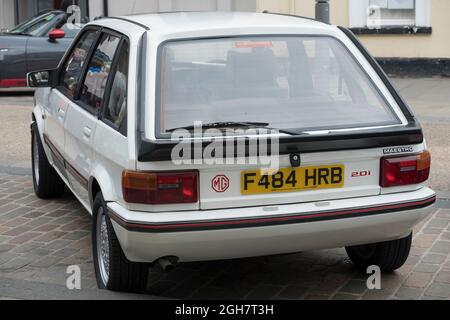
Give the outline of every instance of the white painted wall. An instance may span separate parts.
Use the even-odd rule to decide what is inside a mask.
[[[257,0],[145,0],[130,0],[126,1],[122,0],[109,0],[109,16],[124,15],[138,13],[163,12],[168,11],[232,11],[256,11],[257,7]],[[103,15],[103,8],[102,1],[96,0],[90,0],[90,14],[91,18]]]
[[[14,0],[0,0],[0,31],[6,29],[13,27],[15,23],[14,18]]]

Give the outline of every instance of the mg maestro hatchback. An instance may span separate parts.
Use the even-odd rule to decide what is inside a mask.
[[[127,291],[142,291],[146,288],[149,265],[158,264],[166,269],[178,263],[292,253],[306,250],[345,247],[354,265],[364,270],[374,264],[384,271],[392,271],[403,265],[410,251],[413,227],[432,212],[436,194],[425,185],[430,173],[430,158],[420,125],[381,69],[349,30],[303,18],[270,14],[246,13],[167,13],[101,19],[89,24],[81,31],[57,69],[28,74],[28,84],[37,88],[32,119],[32,161],[35,193],[42,198],[54,198],[62,195],[67,186],[92,216],[92,240],[96,274],[100,288]]]

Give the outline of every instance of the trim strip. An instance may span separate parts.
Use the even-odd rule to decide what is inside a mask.
[[[80,184],[84,189],[88,190],[88,180],[78,171],[67,161],[65,160],[63,156],[59,151],[49,139],[47,135],[44,135],[44,142],[46,143],[50,150],[54,159],[56,159],[66,171],[67,172],[71,174]]]
[[[27,82],[25,78],[20,78],[18,79],[0,79],[0,87],[8,88],[11,87],[25,87],[27,86]]]
[[[119,20],[131,23],[135,25],[139,26],[147,31],[151,30],[150,29],[149,27],[136,21],[122,17],[113,16],[115,17],[113,17],[107,16],[102,19],[112,19]]]
[[[309,214],[301,214],[282,216],[257,217],[248,219],[238,219],[216,220],[188,222],[154,223],[144,223],[128,221],[108,207],[108,213],[111,219],[127,230],[135,232],[161,233],[176,232],[199,231],[225,229],[244,228],[270,226],[302,223],[358,217],[402,211],[423,208],[431,205],[436,202],[436,195],[426,199],[372,207],[362,207],[350,209],[318,212],[314,212]]]
[[[59,151],[49,139],[47,135],[44,135],[44,142],[46,143],[50,150],[54,159],[54,160],[58,161],[61,166],[65,169],[65,161],[63,156],[62,155]]]
[[[88,190],[88,180],[81,175],[75,168],[66,161],[65,162],[65,166],[67,170],[80,184],[84,189]]]

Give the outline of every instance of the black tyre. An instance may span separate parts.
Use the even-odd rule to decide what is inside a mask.
[[[98,287],[101,289],[106,289],[116,291],[141,293],[146,290],[148,278],[149,268],[149,264],[130,262],[126,257],[117,238],[107,212],[107,208],[101,193],[98,193],[94,201],[93,210],[92,244],[95,269]]]
[[[347,254],[356,267],[365,272],[369,266],[376,265],[384,272],[391,272],[403,266],[409,255],[412,242],[412,233],[409,236],[401,239],[379,243],[356,246],[346,248]]]
[[[33,123],[32,132],[32,145],[31,149],[32,157],[32,171],[34,190],[37,196],[44,199],[61,197],[64,193],[65,189],[65,184],[53,167],[50,164],[44,150],[38,130],[37,125]]]

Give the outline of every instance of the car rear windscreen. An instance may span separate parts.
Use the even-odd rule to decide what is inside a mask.
[[[167,42],[161,46],[159,57],[160,68],[159,75],[159,88],[157,94],[159,128],[157,133],[164,133],[177,128],[190,126],[199,121],[204,123],[225,122],[255,122],[268,123],[271,128],[309,131],[367,127],[400,124],[401,122],[363,69],[342,43],[331,37],[318,37],[281,36],[279,37],[255,37],[193,40]]]

